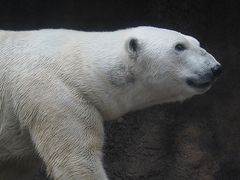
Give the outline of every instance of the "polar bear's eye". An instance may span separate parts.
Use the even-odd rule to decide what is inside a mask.
[[[184,44],[179,43],[175,46],[175,50],[180,51],[184,51],[186,48]]]

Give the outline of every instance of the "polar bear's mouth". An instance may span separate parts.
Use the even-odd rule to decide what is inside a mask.
[[[210,86],[212,82],[212,80],[205,80],[190,78],[188,78],[187,81],[186,81],[189,86],[199,89],[205,89],[209,87],[210,87]]]

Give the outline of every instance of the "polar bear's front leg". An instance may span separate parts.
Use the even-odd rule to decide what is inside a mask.
[[[83,103],[81,106],[81,111],[78,115],[74,115],[72,112],[68,114],[67,110],[65,110],[64,114],[59,114],[59,112],[55,112],[44,118],[41,123],[37,123],[34,128],[31,128],[31,132],[32,138],[40,155],[43,159],[47,167],[47,171],[54,179],[61,180],[107,180],[106,174],[105,174],[101,160],[102,155],[103,133],[102,120],[95,108]]]
[[[20,109],[24,112],[23,114],[19,113],[21,118],[29,129],[33,143],[35,144],[36,149],[40,156],[46,164],[48,174],[55,180],[108,180],[101,161],[102,153],[102,148],[104,136],[102,117],[95,107],[83,99],[77,99],[77,100],[70,96],[68,98],[67,93],[59,95],[57,93],[45,94],[49,97],[35,98],[31,98],[31,103],[33,104],[27,105],[25,102]]]

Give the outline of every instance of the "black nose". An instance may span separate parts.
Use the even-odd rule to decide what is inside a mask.
[[[221,65],[217,65],[212,68],[211,69],[214,76],[214,77],[218,77],[222,72],[223,69]]]

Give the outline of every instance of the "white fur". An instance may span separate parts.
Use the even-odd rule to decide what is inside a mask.
[[[217,63],[212,56],[208,55],[208,59],[202,55],[208,53],[199,46],[198,40],[174,31],[150,27],[139,27],[111,32],[83,32],[63,29],[55,30],[24,31],[20,32],[8,31],[0,31],[0,164],[7,163],[7,160],[33,156],[35,146],[36,151],[46,164],[48,173],[55,179],[62,179],[107,180],[101,161],[101,152],[104,136],[102,120],[115,119],[130,111],[157,104],[168,102],[181,101],[196,94],[202,93],[188,86],[185,81],[187,76],[194,76],[196,71],[205,71],[209,65]],[[188,50],[181,54],[175,51],[174,47],[177,42],[183,42],[188,46]],[[130,39],[136,39],[138,47],[136,53],[129,49]],[[2,173],[0,169],[0,179]]]

